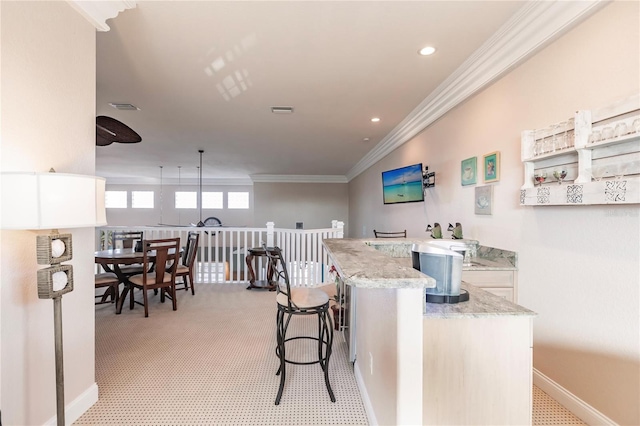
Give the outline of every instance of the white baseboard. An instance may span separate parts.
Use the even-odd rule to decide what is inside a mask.
[[[550,396],[584,422],[593,426],[597,425],[618,426],[615,422],[561,386],[539,371],[533,368],[533,383],[539,388]]]
[[[70,425],[78,419],[93,405],[98,401],[98,395],[99,395],[97,383],[94,383],[70,403],[65,404],[65,424]],[[54,426],[58,423],[55,415],[47,421],[43,426]]]
[[[354,372],[358,388],[363,402],[369,425],[374,426],[378,425],[374,410],[367,392],[361,372],[357,360],[354,364]]]

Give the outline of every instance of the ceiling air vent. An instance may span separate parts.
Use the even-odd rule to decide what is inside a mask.
[[[139,110],[139,108],[131,104],[127,103],[109,103],[110,106],[119,110]]]
[[[272,113],[277,114],[292,114],[293,112],[293,107],[285,106],[272,106],[271,109]]]

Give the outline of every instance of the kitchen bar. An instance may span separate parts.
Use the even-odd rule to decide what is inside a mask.
[[[467,283],[461,284],[470,294],[470,301],[452,305],[425,303],[425,289],[435,286],[436,281],[411,267],[410,248],[413,243],[423,243],[429,240],[326,239],[323,243],[344,284],[351,289],[350,299],[348,339],[355,357],[354,370],[370,419],[379,424],[531,424],[532,350],[532,321],[535,313]],[[475,268],[485,270],[493,266],[499,270],[514,269],[505,259],[477,260]]]

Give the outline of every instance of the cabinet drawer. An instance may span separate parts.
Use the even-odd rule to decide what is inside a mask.
[[[462,280],[468,283],[482,288],[489,287],[514,287],[514,271],[462,271]]]
[[[484,288],[482,289],[486,291],[503,298],[511,302],[514,302],[513,293],[513,289],[511,288]]]

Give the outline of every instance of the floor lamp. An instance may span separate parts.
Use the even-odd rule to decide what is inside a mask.
[[[56,173],[52,170],[48,173],[22,172],[2,172],[1,177],[2,206],[1,229],[30,230],[51,229],[50,235],[38,235],[36,243],[37,261],[38,265],[51,265],[37,271],[37,290],[39,299],[52,299],[54,303],[54,324],[56,387],[56,417],[58,426],[65,426],[63,350],[62,321],[62,295],[73,290],[73,266],[62,263],[73,259],[72,234],[59,234],[58,229],[93,227],[107,224],[104,204],[105,182],[103,178],[92,176]]]

